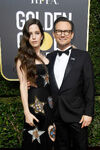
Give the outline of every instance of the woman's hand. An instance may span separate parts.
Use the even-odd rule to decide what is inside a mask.
[[[25,114],[25,119],[26,123],[27,123],[31,126],[35,126],[34,121],[35,119],[36,122],[40,122],[39,121],[34,115],[29,112]]]

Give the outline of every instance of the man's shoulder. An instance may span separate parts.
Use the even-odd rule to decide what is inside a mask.
[[[53,51],[47,54],[47,58],[49,58],[53,57],[56,53],[58,51]]]
[[[91,57],[88,51],[83,50],[79,49],[73,49],[73,56],[77,58],[79,58],[79,60],[84,62],[88,60],[91,61]]]
[[[78,49],[73,48],[73,50],[72,48],[73,52],[79,55],[89,55],[88,51],[84,50]]]
[[[87,51],[85,50],[74,48],[72,50],[79,53],[87,53]]]

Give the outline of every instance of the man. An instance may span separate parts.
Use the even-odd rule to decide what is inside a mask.
[[[94,111],[94,92],[93,73],[91,61],[90,57],[88,53],[88,52],[77,49],[73,49],[71,45],[71,40],[73,39],[74,35],[74,26],[73,22],[64,17],[59,17],[54,23],[54,30],[53,35],[57,43],[58,50],[50,53],[47,56],[50,61],[49,65],[49,69],[50,85],[52,95],[54,102],[54,108],[53,110],[56,127],[56,135],[55,150],[69,150],[71,149],[71,145],[73,145],[74,149],[75,150],[87,150],[88,145],[88,141],[87,128],[90,124],[91,123]]]

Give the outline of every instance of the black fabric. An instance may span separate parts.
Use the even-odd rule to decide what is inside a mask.
[[[23,136],[22,148],[25,149],[41,150],[52,150],[53,143],[49,137],[48,132],[48,127],[53,124],[52,118],[52,110],[49,105],[48,98],[50,95],[48,88],[48,83],[45,82],[45,76],[47,72],[42,64],[36,66],[37,68],[37,78],[36,82],[37,84],[37,88],[33,87],[30,88],[28,92],[28,99],[29,109],[32,114],[36,117],[38,118],[39,122],[40,123],[38,123],[34,121],[37,128],[41,131],[45,131],[45,133],[44,133],[40,136],[40,140],[41,144],[35,139],[32,143],[32,136],[28,131],[32,130],[36,127],[33,127],[28,124],[24,121],[24,125]],[[35,98],[38,98],[39,101],[43,103],[44,103],[44,105],[43,107],[44,113],[38,112],[40,113],[36,113],[34,108],[30,106],[35,102]]]
[[[54,102],[54,114],[55,114],[56,114],[56,108],[59,113],[63,121],[71,123],[72,122],[79,122],[82,116],[83,115],[94,116],[94,81],[93,70],[91,60],[88,52],[76,49],[72,49],[71,54],[69,59],[68,64],[66,67],[64,76],[62,84],[60,88],[61,89],[58,89],[54,74],[54,70],[53,69],[57,52],[58,51],[55,51],[47,55],[47,57],[50,61],[48,68],[49,71],[50,87]],[[56,116],[54,115],[54,116],[56,120]]]
[[[81,124],[79,123],[65,123],[62,121],[58,120],[56,123],[56,137],[55,146],[55,150],[71,150],[73,148],[75,150],[87,150],[88,148],[88,138],[87,138],[88,136],[87,127],[83,128],[81,128]]]
[[[83,115],[92,116],[93,118],[94,114],[94,80],[92,64],[90,57],[88,52],[77,49],[72,49],[68,64],[66,67],[64,76],[62,84],[60,88],[61,89],[58,89],[54,73],[54,65],[57,54],[57,50],[47,55],[47,59],[48,58],[50,62],[48,67],[50,80],[50,87],[54,102],[53,115],[56,125],[56,135],[55,150],[71,150],[71,146],[72,146],[74,150],[87,150],[88,141],[87,128],[85,127],[82,129],[80,124],[79,123]]]
[[[61,51],[57,50],[57,55],[58,53],[60,57],[64,52],[66,55],[69,55],[69,50],[73,48],[71,46],[70,48],[64,51]]]

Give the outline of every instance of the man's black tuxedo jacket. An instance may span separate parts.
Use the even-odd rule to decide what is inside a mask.
[[[62,84],[60,89],[58,89],[54,74],[54,66],[55,60],[57,53],[57,51],[51,52],[50,54],[46,55],[50,62],[48,66],[49,75],[51,92],[54,102],[54,114],[56,120],[56,113],[59,113],[62,119],[66,122],[70,123],[75,122],[79,122],[83,114],[84,115],[93,116],[94,112],[94,87],[93,74],[93,70],[91,60],[88,52],[76,49],[72,49],[68,64],[66,68]],[[59,71],[58,74],[60,73]]]

